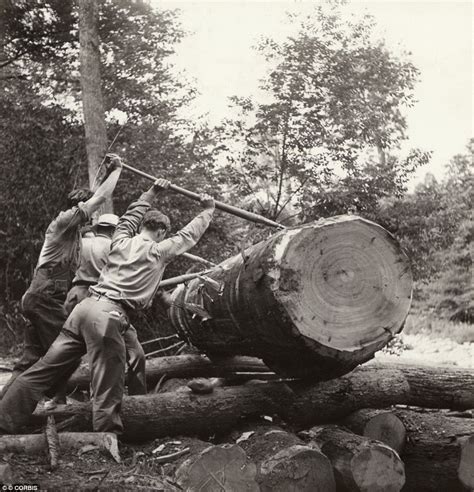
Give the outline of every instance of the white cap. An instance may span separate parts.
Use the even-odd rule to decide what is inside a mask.
[[[119,218],[117,215],[113,214],[104,214],[98,217],[97,225],[102,226],[117,226]]]

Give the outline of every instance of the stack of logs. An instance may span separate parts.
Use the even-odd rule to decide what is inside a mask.
[[[170,319],[181,337],[210,357],[193,354],[148,360],[147,375],[150,395],[125,397],[121,412],[124,425],[124,439],[134,441],[193,435],[193,444],[175,455],[175,479],[183,490],[271,491],[434,491],[474,490],[474,422],[470,409],[474,409],[474,370],[368,361],[402,329],[411,302],[412,284],[409,262],[395,241],[382,227],[354,216],[341,216],[282,231],[174,291]],[[52,414],[63,430],[91,431],[91,403],[76,403],[47,410],[37,410],[33,424],[36,428]],[[83,368],[70,378],[70,387],[88,389],[90,376]]]
[[[282,380],[259,360],[248,357],[235,357],[214,362],[202,355],[184,355],[149,360],[148,381],[154,392],[144,396],[124,397],[122,412],[126,439],[134,441],[179,436],[194,436],[208,441],[212,437],[213,444],[194,439],[197,445],[176,460],[176,479],[185,490],[196,490],[207,481],[216,479],[229,490],[273,490],[329,491],[333,490],[396,491],[474,490],[474,421],[470,409],[474,408],[474,370],[376,361],[361,366],[352,372],[331,381],[311,383],[288,379]],[[88,431],[91,425],[90,403],[75,403],[49,410],[59,424],[64,420],[67,430]],[[69,382],[76,387],[88,387],[88,371],[83,368]],[[47,413],[40,409],[35,416],[35,425],[45,421]]]

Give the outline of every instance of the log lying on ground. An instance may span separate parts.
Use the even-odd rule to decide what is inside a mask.
[[[452,492],[466,490],[474,490],[474,419],[447,416],[444,412],[406,410],[395,409],[394,412],[403,423],[407,432],[407,441],[402,456],[406,469],[407,480],[405,490],[412,492],[439,491],[447,491]]]
[[[383,442],[400,454],[402,452],[406,439],[406,432],[404,424],[401,421],[391,410],[371,409],[362,409],[353,413],[340,422],[340,423],[355,433],[365,437]]]
[[[180,355],[163,357],[147,360],[146,369],[147,384],[149,388],[153,388],[159,381],[162,377],[173,378],[216,377],[230,377],[236,374],[247,373],[248,377],[257,376],[260,378],[274,377],[267,366],[259,359],[252,357],[240,356],[242,357],[229,357],[217,358],[211,361],[208,357],[201,355]],[[74,373],[69,381],[68,386],[71,390],[75,388],[88,389],[90,382],[90,373],[88,367],[82,366]]]
[[[65,432],[63,433],[58,433],[60,451],[71,450],[79,450],[85,446],[93,445],[108,452],[118,462],[120,462],[117,437],[114,433],[92,432],[77,433],[73,432]],[[30,434],[28,435],[8,435],[0,436],[0,454],[7,453],[18,453],[30,455],[35,455],[47,452],[47,442],[45,434]]]
[[[309,432],[312,442],[318,445],[331,462],[334,469],[338,490],[351,491],[382,492],[397,492],[401,490],[405,482],[405,472],[403,463],[397,453],[386,445],[378,441],[371,440],[365,437],[354,434],[340,427],[332,425],[331,426],[313,427]]]
[[[169,435],[208,435],[228,432],[239,424],[246,417],[264,414],[268,415],[277,414],[299,429],[320,423],[335,422],[355,411],[364,408],[385,408],[395,404],[414,405],[462,410],[474,408],[474,370],[445,367],[414,366],[407,367],[403,364],[381,364],[371,363],[356,369],[351,373],[334,380],[311,384],[294,384],[290,387],[286,384],[274,382],[262,382],[258,384],[214,389],[209,395],[197,395],[191,392],[172,392],[154,395],[125,397],[122,406],[122,417],[125,428],[125,438],[137,440]],[[82,415],[86,421],[81,430],[90,429],[90,405],[79,403],[58,407],[49,412],[61,419],[74,415]],[[43,422],[46,415],[45,410],[39,410],[36,415]]]
[[[199,278],[177,288],[173,295],[176,304],[170,310],[170,316],[173,324],[182,337],[205,353],[211,355],[251,355],[262,358],[266,364],[280,374],[299,377],[308,377],[313,381],[331,379],[348,372],[358,365],[368,360],[402,329],[411,302],[412,278],[408,260],[392,236],[380,226],[355,216],[338,216],[278,232],[267,240],[251,247],[242,254],[225,261],[206,274],[210,281]],[[209,315],[203,319],[185,308],[187,303],[202,306]]]
[[[261,492],[285,492],[289,491],[312,492],[335,492],[336,488],[332,466],[326,456],[320,450],[305,445],[303,441],[294,435],[276,427],[263,427],[252,427],[250,431],[242,433],[236,441],[243,448],[247,455],[257,466],[257,479]]]

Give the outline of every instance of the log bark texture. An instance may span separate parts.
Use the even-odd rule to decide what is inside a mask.
[[[146,367],[146,375],[148,387],[153,388],[164,377],[165,379],[178,378],[211,377],[230,377],[244,373],[255,374],[255,377],[273,377],[268,367],[260,360],[253,357],[229,357],[217,358],[211,361],[208,357],[201,355],[181,355],[177,356],[168,356],[147,360]],[[90,372],[88,366],[81,366],[72,376],[68,383],[68,388],[72,390],[75,388],[88,389],[90,384]]]
[[[237,440],[238,444],[243,448],[247,455],[257,466],[257,479],[261,492],[286,492],[290,491],[309,492],[335,492],[336,486],[332,466],[328,459],[320,450],[308,446],[300,439],[293,434],[276,427],[252,427],[251,431],[243,432]]]
[[[396,452],[383,443],[354,434],[340,427],[332,425],[323,427],[314,427],[310,431],[312,442],[316,443],[331,462],[334,469],[338,490],[350,492],[358,491],[375,492],[397,492],[401,490],[405,482],[405,472],[403,463]]]
[[[340,422],[340,423],[355,433],[365,437],[383,442],[400,454],[404,447],[406,439],[406,432],[404,424],[401,421],[391,410],[371,409],[362,409],[353,413]]]
[[[262,358],[269,367],[284,375],[307,377],[313,380],[325,380],[340,376],[369,359],[402,329],[411,302],[412,278],[408,260],[392,236],[380,226],[355,216],[338,216],[276,233],[267,240],[251,247],[242,254],[225,261],[207,275],[211,282],[199,278],[177,288],[173,295],[175,303],[170,310],[171,319],[178,332],[190,343],[209,355],[250,355]],[[210,316],[203,319],[185,308],[187,303],[202,306]]]
[[[474,490],[474,418],[448,417],[444,412],[405,410],[397,409],[393,411],[403,423],[407,432],[407,441],[402,456],[406,469],[407,480],[404,490],[408,492],[446,491],[453,492],[467,490]]]
[[[277,414],[297,428],[302,428],[321,423],[335,422],[355,411],[364,408],[385,408],[395,404],[418,405],[424,401],[429,408],[450,408],[462,410],[474,408],[474,370],[443,367],[419,366],[418,376],[416,367],[407,367],[403,364],[381,364],[371,363],[356,369],[351,373],[334,380],[310,384],[299,383],[291,385],[275,382],[262,382],[258,384],[215,389],[210,395],[199,395],[189,392],[173,392],[153,395],[124,397],[121,413],[125,428],[125,438],[132,440],[149,439],[155,437],[177,435],[208,435],[228,432],[248,417],[264,414],[268,415]],[[77,414],[83,417],[82,424],[75,424],[80,431],[90,429],[90,404],[78,404],[57,407],[49,412],[58,417],[67,418]],[[412,379],[424,379],[424,393],[418,380],[412,389]],[[40,421],[44,421],[46,412],[39,410],[36,414]]]

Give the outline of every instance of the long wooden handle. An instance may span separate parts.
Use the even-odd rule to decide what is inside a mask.
[[[215,201],[216,208],[241,218],[254,222],[281,229],[285,229],[285,226],[262,216],[219,201]],[[170,183],[169,189],[184,196],[196,201],[200,201],[200,195],[196,193]],[[137,169],[127,164],[123,163],[123,167],[128,170],[151,181],[156,181],[157,178],[143,171]]]

